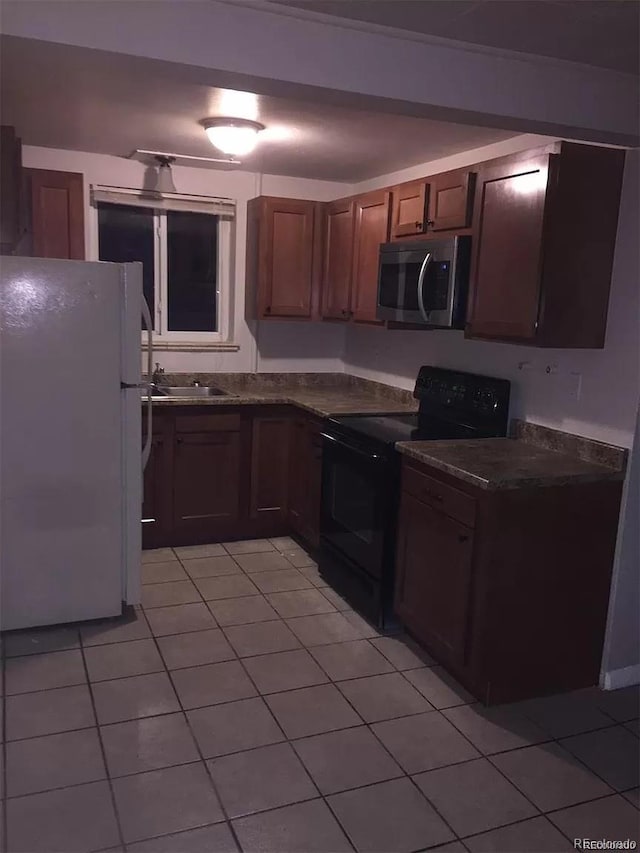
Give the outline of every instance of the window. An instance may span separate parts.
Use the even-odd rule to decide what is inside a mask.
[[[119,262],[141,261],[143,265],[143,291],[152,315],[154,335],[157,342],[195,344],[225,342],[228,334],[230,250],[231,229],[229,212],[220,205],[203,202],[194,205],[198,209],[166,209],[155,207],[153,202],[135,203],[140,194],[121,190],[114,192],[101,188],[99,193],[93,192],[97,223],[97,253],[100,260]],[[126,192],[130,194],[133,203],[129,204]]]

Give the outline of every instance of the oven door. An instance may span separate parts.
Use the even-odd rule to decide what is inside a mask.
[[[341,437],[323,432],[323,445],[321,517],[321,543],[328,543],[334,552],[341,553],[371,576],[381,580],[385,551],[385,538],[392,508],[392,466],[387,458],[348,444]]]
[[[424,247],[417,249],[401,249],[381,250],[380,254],[378,276],[378,292],[377,319],[411,323],[422,323],[426,322],[420,308],[418,286],[421,274],[426,267],[430,253]]]

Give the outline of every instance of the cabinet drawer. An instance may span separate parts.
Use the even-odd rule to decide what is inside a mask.
[[[176,416],[175,424],[176,432],[181,433],[190,433],[216,431],[235,432],[240,430],[241,419],[239,414],[190,414]]]
[[[474,498],[421,472],[415,468],[405,465],[402,471],[402,489],[413,496],[468,526],[473,527],[475,523],[475,510],[476,502]]]

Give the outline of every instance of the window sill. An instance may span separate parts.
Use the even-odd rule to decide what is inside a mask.
[[[235,352],[240,350],[240,346],[232,342],[202,342],[186,341],[182,342],[178,341],[169,341],[154,337],[153,342],[153,352],[166,351],[197,352]],[[142,350],[147,352],[148,348],[146,340],[142,341]]]

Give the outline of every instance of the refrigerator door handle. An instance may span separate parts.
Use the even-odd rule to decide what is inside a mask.
[[[142,470],[144,471],[149,460],[152,446],[152,399],[151,378],[153,370],[153,346],[152,321],[150,311],[146,300],[143,295],[142,302],[142,314],[145,324],[148,336],[147,357],[147,429],[145,445],[142,452]]]

